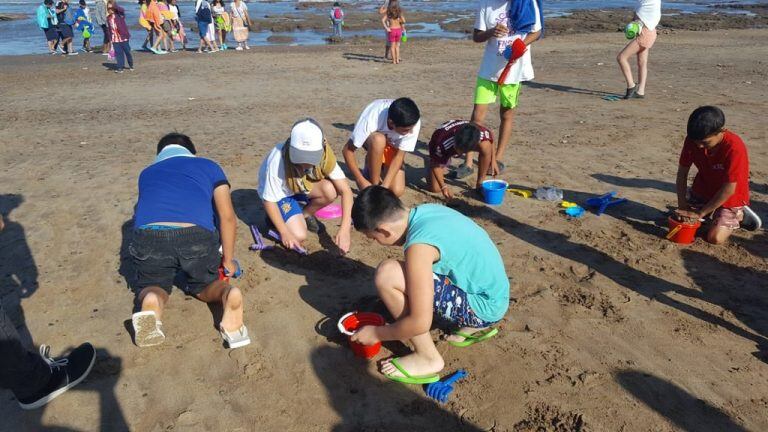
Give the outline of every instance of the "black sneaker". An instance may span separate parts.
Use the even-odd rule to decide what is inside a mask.
[[[73,350],[68,356],[56,359],[49,357],[50,346],[44,345],[40,346],[40,354],[43,359],[50,366],[52,375],[47,386],[35,394],[18,400],[20,407],[26,410],[32,410],[43,406],[55,398],[81,382],[89,374],[95,362],[96,354],[94,347],[89,343],[84,343]]]
[[[321,225],[320,223],[315,216],[310,216],[305,218],[306,223],[308,231],[314,233],[319,233],[321,230]]]

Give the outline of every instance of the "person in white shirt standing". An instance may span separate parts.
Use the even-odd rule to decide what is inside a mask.
[[[489,105],[496,102],[498,96],[500,104],[500,124],[496,152],[495,150],[488,175],[498,175],[505,167],[500,161],[511,138],[514,116],[514,110],[517,106],[522,82],[532,80],[534,76],[529,46],[541,36],[543,21],[539,0],[481,0],[475,22],[473,40],[478,43],[487,43],[478,73],[476,84],[472,122],[484,125]],[[468,153],[465,163],[460,165],[450,177],[463,178],[474,173],[473,161],[474,153]]]
[[[634,20],[640,22],[642,27],[638,35],[627,44],[617,56],[617,62],[626,81],[627,88],[624,99],[630,99],[634,98],[641,99],[645,97],[645,89],[647,81],[649,52],[657,37],[656,27],[661,19],[661,0],[638,0]],[[629,61],[632,56],[637,56],[638,80],[635,84]]]

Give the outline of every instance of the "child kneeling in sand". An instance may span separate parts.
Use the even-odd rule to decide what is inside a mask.
[[[494,336],[499,331],[491,327],[505,315],[509,305],[509,283],[501,256],[495,245],[486,232],[469,218],[450,208],[435,204],[424,204],[409,210],[390,190],[377,186],[372,186],[362,191],[355,201],[352,216],[355,228],[384,246],[404,246],[405,261],[386,260],[379,264],[375,277],[377,292],[397,322],[384,326],[364,326],[352,336],[352,340],[368,346],[377,342],[410,339],[414,349],[413,354],[400,358],[392,358],[382,364],[381,373],[391,380],[414,384],[423,384],[437,381],[444,362],[433,341],[430,332],[434,313],[455,324],[459,329],[449,337],[449,343],[456,346],[468,346]]]
[[[445,172],[451,158],[461,156],[471,152],[479,152],[479,161],[480,169],[477,176],[476,189],[480,189],[490,166],[493,155],[493,137],[491,131],[486,127],[464,120],[451,120],[444,123],[434,132],[428,145],[429,155],[429,163],[427,167],[426,177],[429,190],[434,193],[441,192],[446,199],[453,199],[452,189],[445,183]]]
[[[308,231],[317,232],[321,229],[314,215],[318,210],[335,201],[339,195],[342,199],[342,216],[341,225],[334,241],[343,254],[350,250],[352,193],[345,175],[339,166],[335,155],[325,139],[321,128],[317,122],[308,118],[298,122],[292,127],[290,139],[272,149],[260,167],[258,192],[263,202],[267,217],[268,225],[273,225],[280,235],[282,244],[289,249],[301,248],[307,237]]]
[[[722,244],[728,239],[734,230],[740,227],[740,223],[748,230],[760,229],[761,220],[749,207],[749,161],[746,147],[738,135],[724,128],[725,124],[725,115],[719,108],[712,106],[702,106],[693,111],[689,118],[687,126],[687,136],[680,156],[676,182],[679,209],[675,212],[680,218],[695,221],[711,215],[712,225],[706,235],[706,241],[715,244]],[[688,175],[691,165],[695,165],[698,171],[689,192],[687,188]]]
[[[141,347],[161,344],[165,338],[161,321],[163,309],[168,299],[177,274],[182,272],[186,278],[185,292],[206,303],[223,303],[223,316],[219,326],[221,336],[230,349],[250,344],[247,328],[243,323],[243,293],[226,280],[219,280],[219,267],[223,267],[224,274],[239,276],[239,267],[234,258],[236,220],[230,194],[230,185],[221,167],[213,161],[195,156],[197,150],[188,136],[172,132],[158,142],[156,161],[141,172],[138,184],[139,196],[135,211],[133,236],[129,248],[137,275],[136,287],[142,311],[133,314],[132,320],[136,344]]]
[[[356,123],[351,137],[343,149],[343,156],[360,190],[372,185],[380,185],[393,191],[399,197],[405,192],[405,175],[403,168],[405,152],[414,152],[420,130],[420,112],[415,102],[408,98],[393,99],[381,99],[373,101],[363,110]],[[363,146],[367,152],[364,171],[359,169],[354,152]]]

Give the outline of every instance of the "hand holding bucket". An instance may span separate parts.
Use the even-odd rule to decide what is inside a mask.
[[[351,336],[362,327],[371,325],[378,326],[383,326],[385,322],[384,318],[380,315],[376,313],[366,312],[359,312],[355,311],[346,314],[341,317],[338,322],[337,327],[340,333],[347,335],[349,339],[349,344],[355,356],[368,359],[374,357],[379,351],[381,347],[381,342],[371,345],[363,345],[351,340]]]

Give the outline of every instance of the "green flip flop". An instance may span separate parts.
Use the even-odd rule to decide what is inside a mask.
[[[448,341],[448,343],[454,346],[459,347],[467,347],[479,342],[489,339],[498,334],[499,330],[496,328],[488,328],[490,329],[482,330],[472,334],[468,334],[458,331],[453,333],[453,335],[462,337],[465,339],[460,342],[452,341]]]
[[[390,361],[393,366],[403,375],[402,377],[385,374],[385,377],[393,381],[408,384],[428,384],[436,382],[440,380],[440,376],[437,374],[433,374],[417,376],[411,375],[398,363],[398,357],[393,357]]]

